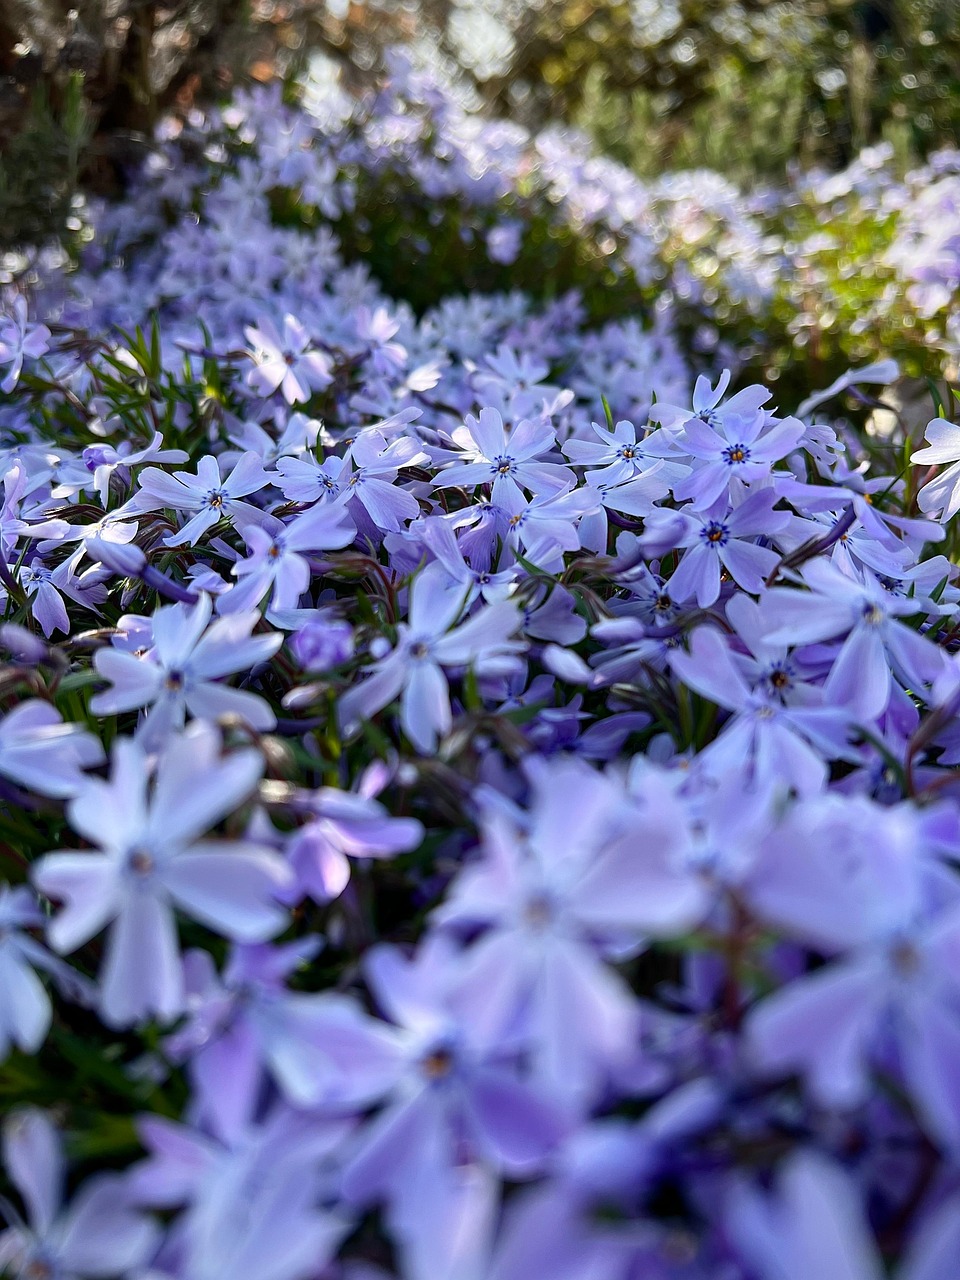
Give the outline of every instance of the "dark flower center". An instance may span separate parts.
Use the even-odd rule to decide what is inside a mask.
[[[750,456],[750,452],[744,444],[738,443],[731,446],[724,451],[724,458],[729,465],[733,465],[742,463],[748,460]]]
[[[727,526],[720,522],[716,521],[712,521],[705,526],[702,531],[702,536],[707,543],[721,546],[725,545],[728,539],[729,533]]]
[[[131,851],[128,856],[128,865],[133,872],[139,876],[146,877],[154,870],[155,862],[151,854],[145,849],[138,848]]]
[[[894,945],[890,954],[891,963],[895,971],[901,976],[906,978],[914,976],[920,967],[921,959],[919,952],[912,942],[905,940],[901,940]]]
[[[42,1259],[32,1259],[26,1266],[22,1273],[24,1280],[52,1280],[54,1273],[52,1266]]]
[[[437,1080],[442,1079],[449,1075],[452,1069],[454,1061],[452,1052],[445,1048],[438,1048],[429,1053],[422,1061],[422,1071],[429,1080]]]
[[[523,914],[526,922],[535,928],[542,928],[548,924],[553,914],[551,904],[547,896],[542,893],[531,895],[525,906]]]

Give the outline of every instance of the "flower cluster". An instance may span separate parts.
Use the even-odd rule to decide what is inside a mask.
[[[534,136],[511,122],[484,118],[397,53],[386,84],[354,103],[333,82],[304,86],[298,107],[287,106],[277,86],[239,94],[229,108],[163,126],[131,197],[119,205],[90,203],[77,273],[60,250],[45,249],[23,262],[43,288],[45,311],[98,332],[116,324],[131,328],[154,309],[199,337],[199,320],[229,348],[245,345],[245,329],[257,327],[258,381],[281,384],[290,403],[329,378],[330,352],[296,345],[319,311],[331,346],[352,340],[378,344],[381,365],[389,365],[396,344],[444,364],[445,340],[470,359],[479,325],[516,323],[519,301],[502,299],[490,315],[444,315],[443,299],[458,293],[545,295],[575,290],[592,319],[617,321],[591,354],[589,369],[602,360],[616,363],[638,305],[692,332],[698,353],[727,362],[754,358],[778,374],[793,362],[811,360],[819,368],[898,351],[914,372],[935,373],[959,359],[956,225],[958,152],[943,151],[904,179],[888,145],[867,149],[843,174],[798,173],[783,191],[740,192],[721,174],[703,170],[644,180],[593,151],[585,138],[555,128]],[[414,344],[408,308],[383,314],[375,283],[412,305],[424,322]],[[567,336],[569,308],[557,336],[571,362],[580,361],[583,333]],[[360,304],[369,310],[358,331],[341,334],[340,317]],[[300,356],[294,369],[281,360],[285,350]]]
[[[0,1095],[5,1103],[0,1274],[45,1280],[779,1280],[954,1280],[960,1248],[960,629],[955,517],[960,507],[960,429],[941,408],[922,445],[895,434],[890,467],[863,457],[829,397],[888,369],[855,370],[796,406],[725,370],[690,377],[669,313],[590,328],[575,297],[540,305],[523,293],[442,297],[420,317],[343,260],[323,231],[279,219],[291,183],[328,220],[345,211],[371,149],[419,156],[419,190],[438,207],[470,179],[493,211],[528,140],[494,127],[451,116],[452,161],[422,148],[418,113],[376,112],[334,162],[300,118],[242,102],[227,119],[239,136],[272,120],[256,163],[242,157],[202,196],[194,174],[160,168],[150,190],[197,211],[70,280],[59,311],[48,292],[0,322],[8,370],[0,412]],[[587,183],[609,197],[612,170],[584,165],[570,206],[588,223]],[[509,257],[516,228],[501,224],[486,241],[492,257]]]

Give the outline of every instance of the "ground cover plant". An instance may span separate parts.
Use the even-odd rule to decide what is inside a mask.
[[[795,392],[786,354],[770,387],[750,378],[756,335],[790,296],[779,275],[787,249],[756,233],[759,215],[687,178],[657,200],[617,167],[540,137],[482,122],[400,67],[392,87],[361,111],[325,97],[306,112],[263,92],[179,131],[168,125],[131,201],[92,207],[79,261],[47,245],[22,257],[0,321],[0,574],[5,662],[0,670],[0,1095],[4,1111],[1,1269],[29,1280],[122,1276],[143,1280],[860,1280],[952,1280],[960,1257],[960,721],[957,392],[939,377],[922,440],[881,402],[897,368],[880,338],[909,313],[931,325],[910,349],[949,364],[956,317],[955,161],[942,154],[935,184],[886,182],[876,153],[830,188],[821,175],[798,182],[810,209],[847,198],[882,207],[889,295],[868,361]]]

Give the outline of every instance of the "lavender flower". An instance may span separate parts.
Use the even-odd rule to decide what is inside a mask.
[[[258,395],[269,396],[279,390],[289,405],[308,400],[313,391],[323,389],[332,382],[331,363],[323,353],[315,349],[304,326],[289,313],[283,320],[282,336],[269,318],[262,319],[258,326],[245,328],[245,333],[253,349],[254,367],[248,375],[248,383]]]
[[[435,750],[439,736],[451,729],[452,717],[445,669],[472,666],[481,672],[522,649],[521,642],[512,639],[521,621],[515,604],[507,600],[491,603],[451,630],[460,606],[451,593],[437,587],[434,579],[421,576],[411,588],[409,622],[399,625],[397,645],[371,668],[370,678],[351,688],[340,701],[339,718],[346,733],[354,731],[362,719],[375,713],[401,695],[400,720],[405,733],[417,750],[427,754]]]
[[[27,1222],[13,1224],[0,1235],[0,1265],[16,1268],[15,1275],[26,1277],[55,1277],[59,1280],[124,1276],[147,1262],[158,1240],[158,1229],[129,1198],[121,1178],[105,1175],[88,1180],[66,1208],[62,1207],[64,1168],[58,1135],[43,1111],[31,1109],[11,1114],[4,1126],[4,1161],[10,1179],[21,1195],[27,1210]]]
[[[148,651],[139,655],[117,647],[104,647],[95,654],[94,667],[99,675],[111,681],[111,688],[91,698],[91,711],[101,716],[147,707],[148,711],[138,734],[146,745],[160,746],[172,731],[182,728],[188,711],[195,716],[212,718],[234,714],[261,731],[274,726],[275,716],[264,699],[248,690],[234,689],[220,683],[223,676],[267,662],[280,647],[284,638],[278,632],[251,635],[261,616],[255,610],[233,613],[210,622],[212,611],[211,598],[204,593],[193,607],[180,603],[158,608],[151,621],[152,644]]]
[[[38,359],[49,350],[50,329],[42,323],[30,323],[27,318],[28,310],[26,297],[18,294],[13,303],[13,315],[0,317],[0,365],[10,365],[0,382],[0,390],[7,394],[14,390],[21,375],[24,359]]]
[[[464,426],[453,431],[453,440],[475,460],[455,464],[436,480],[438,487],[492,485],[492,501],[499,505],[523,500],[522,487],[537,493],[550,494],[566,486],[572,478],[569,470],[560,464],[535,461],[555,447],[555,435],[549,424],[526,420],[517,423],[508,437],[501,415],[493,408],[484,408],[477,418],[470,417]]]
[[[168,506],[179,512],[195,512],[179,532],[164,539],[167,546],[192,545],[208,530],[222,519],[257,520],[258,510],[241,499],[260,490],[269,482],[258,455],[251,453],[243,454],[227,477],[222,477],[218,460],[210,454],[200,458],[195,476],[188,472],[176,472],[171,476],[157,468],[149,467],[138,475],[143,496],[134,499],[138,510],[151,510],[158,506]]]
[[[218,734],[202,722],[172,740],[160,759],[151,785],[151,767],[141,747],[127,738],[116,741],[110,781],[90,778],[67,807],[69,824],[94,846],[95,851],[50,852],[34,866],[33,881],[44,894],[65,904],[48,928],[48,937],[57,951],[70,953],[111,924],[101,975],[100,1015],[112,1026],[128,1026],[154,1015],[167,1022],[182,1010],[183,990],[173,906],[234,940],[258,941],[272,936],[285,926],[286,915],[273,898],[290,879],[281,861],[265,849],[238,841],[210,842],[200,837],[251,793],[263,769],[259,752],[244,749],[221,759]]]
[[[39,794],[63,798],[77,794],[86,784],[82,770],[101,764],[104,758],[102,746],[94,735],[76,724],[66,723],[52,706],[40,700],[29,700],[16,707],[0,720],[0,775]]]

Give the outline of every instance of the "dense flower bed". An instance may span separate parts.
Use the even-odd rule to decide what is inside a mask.
[[[668,174],[649,182],[591,151],[585,139],[557,129],[533,137],[517,125],[476,115],[397,55],[392,81],[359,104],[316,84],[295,107],[275,87],[240,95],[228,109],[166,126],[126,202],[78,210],[81,271],[62,276],[63,256],[53,249],[9,265],[46,285],[45,310],[59,310],[66,290],[68,318],[95,327],[139,324],[153,307],[179,317],[233,319],[275,305],[278,291],[296,305],[301,289],[324,287],[341,265],[352,266],[421,317],[451,295],[523,292],[543,304],[576,290],[585,316],[594,324],[671,312],[673,326],[698,357],[776,377],[799,399],[808,384],[828,382],[850,364],[894,354],[913,375],[955,373],[960,353],[958,290],[960,263],[956,213],[960,152],[940,151],[915,173],[899,174],[891,146],[869,148],[843,173],[796,172],[784,189],[740,193],[722,174],[704,170]]]
[[[393,190],[492,264],[521,261],[526,236],[570,249],[570,286],[589,284],[612,214],[585,199],[611,200],[613,170],[539,143],[553,213],[529,212],[516,190],[529,141],[502,127],[445,119],[425,150],[421,115],[382,104],[357,132],[248,99],[225,115],[229,146],[204,133],[193,170],[161,157],[132,205],[102,212],[82,270],[68,275],[44,254],[32,311],[21,296],[0,323],[1,562],[4,663],[0,673],[0,1094],[6,1110],[0,1268],[31,1279],[125,1275],[140,1280],[846,1280],[953,1280],[960,1248],[960,851],[956,530],[960,433],[943,404],[920,449],[899,428],[865,452],[829,395],[890,380],[890,363],[863,369],[799,406],[700,363],[683,341],[682,272],[628,203],[619,212],[634,271],[649,249],[668,306],[599,322],[585,295],[518,290],[456,295],[442,278],[418,280],[430,307],[392,299],[330,229],[377,237],[371,191]],[[897,233],[922,257],[929,223],[915,210]],[[723,276],[749,307],[735,246]]]

